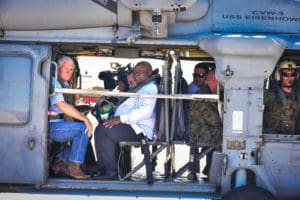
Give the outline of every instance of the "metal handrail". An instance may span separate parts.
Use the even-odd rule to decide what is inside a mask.
[[[168,94],[170,95],[164,94],[144,94],[127,92],[109,91],[104,90],[104,91],[85,89],[79,89],[59,88],[55,88],[54,91],[55,92],[70,94],[82,94],[84,95],[103,96],[126,97],[143,97],[150,98],[171,99],[180,99],[191,100],[195,99],[211,101],[216,102],[219,98],[217,94]]]

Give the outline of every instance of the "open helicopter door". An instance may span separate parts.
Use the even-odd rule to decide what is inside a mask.
[[[48,169],[47,164],[47,137],[48,121],[47,116],[49,79],[50,69],[50,48],[46,45],[26,45],[8,44],[0,43],[0,133],[1,137],[0,142],[0,155],[1,159],[0,166],[0,183],[9,183],[40,184],[46,181]]]

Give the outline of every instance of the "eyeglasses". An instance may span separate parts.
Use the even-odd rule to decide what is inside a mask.
[[[193,77],[195,78],[200,77],[198,78],[203,78],[208,74],[203,73],[197,74],[199,73],[193,73]]]
[[[296,73],[294,72],[292,73],[282,72],[282,76],[285,77],[295,77],[296,75]]]

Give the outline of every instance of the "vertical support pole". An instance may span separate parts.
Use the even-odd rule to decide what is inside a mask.
[[[162,68],[163,72],[163,78],[164,90],[164,94],[170,94],[170,80],[171,74],[170,70],[171,66],[169,54],[169,51],[166,55],[165,62]],[[165,128],[165,138],[167,143],[169,143],[170,143],[170,131],[169,127],[170,123],[170,118],[169,113],[170,109],[169,102],[170,101],[169,99],[165,99],[164,102],[164,106]],[[170,144],[168,144],[167,148],[166,149],[166,157],[164,165],[164,169],[165,177],[168,178],[171,174],[170,175],[171,161]]]
[[[170,76],[168,75],[170,74],[169,71],[170,66],[169,65],[169,59],[168,55],[166,55],[167,57],[163,66],[162,66],[163,84],[164,94],[169,94],[170,90],[169,83]],[[170,137],[169,128],[169,99],[164,99],[164,110],[165,130],[165,134],[166,142],[169,142],[169,135]]]

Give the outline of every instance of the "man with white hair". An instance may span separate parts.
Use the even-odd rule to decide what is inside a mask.
[[[67,94],[55,93],[50,99],[49,117],[50,119],[50,138],[57,142],[73,141],[71,147],[66,147],[59,152],[52,168],[56,174],[64,174],[76,179],[86,179],[90,177],[81,170],[80,166],[84,161],[88,143],[93,132],[93,128],[92,124],[88,118],[74,107],[71,102],[72,96]],[[73,59],[63,55],[58,61],[58,79],[56,85],[54,76],[51,80],[52,88],[55,84],[57,88],[69,88],[71,79],[75,69],[75,65]],[[80,120],[75,122],[73,119]]]

